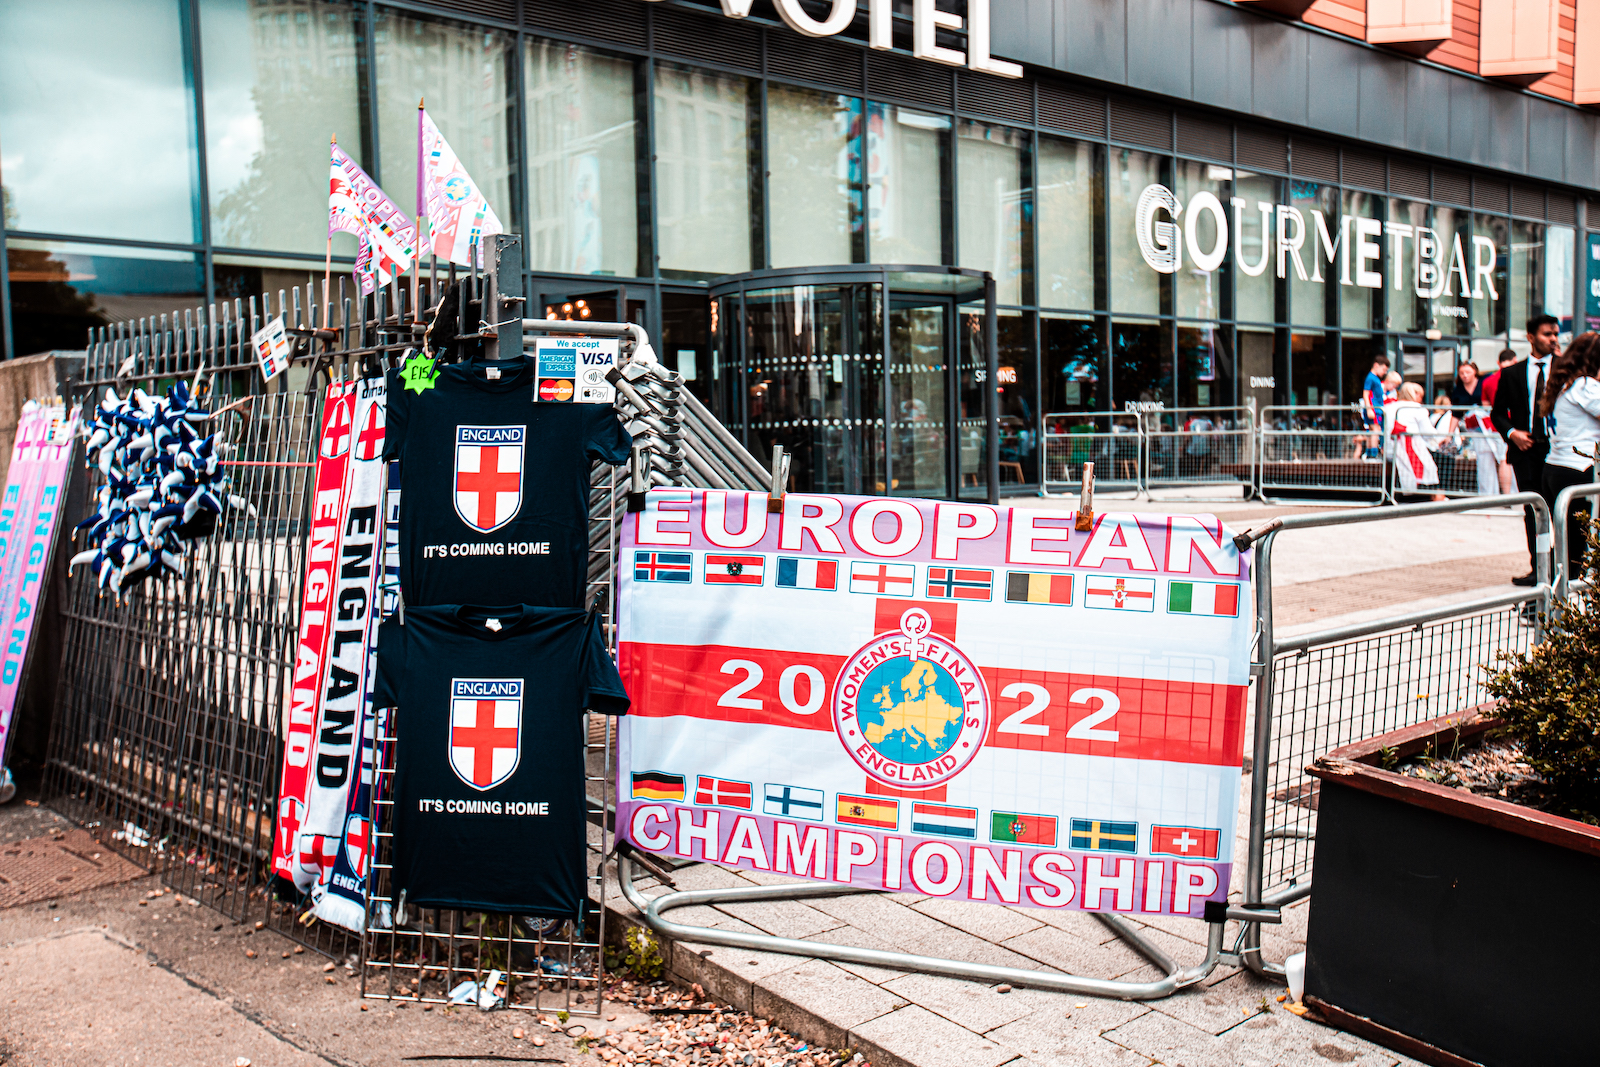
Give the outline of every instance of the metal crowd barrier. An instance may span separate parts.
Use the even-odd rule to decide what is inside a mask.
[[[1384,436],[1382,428],[1366,429],[1361,412],[1353,406],[1268,406],[1261,409],[1256,464],[1256,486],[1263,499],[1272,500],[1285,492],[1324,491],[1370,494],[1375,505],[1388,499],[1387,469],[1384,460]]]
[[[1283,905],[1309,895],[1316,829],[1318,782],[1304,771],[1316,758],[1339,746],[1466,709],[1485,700],[1483,667],[1500,651],[1526,651],[1540,636],[1554,596],[1549,555],[1536,552],[1536,586],[1464,602],[1291,637],[1278,635],[1273,617],[1272,554],[1278,538],[1302,529],[1396,520],[1502,506],[1532,505],[1541,545],[1551,544],[1551,510],[1539,494],[1521,494],[1288,517],[1269,523],[1255,540],[1255,583],[1258,617],[1258,652],[1251,669],[1256,678],[1248,844],[1242,897],[1245,907]],[[1246,922],[1236,950],[1256,973],[1282,975],[1282,965],[1263,958],[1259,925]]]
[[[1239,486],[1245,499],[1255,494],[1255,428],[1254,405],[1240,407],[1157,409],[1112,413],[1075,412],[1046,414],[1040,495],[1075,495],[1081,490],[1084,465],[1093,462],[1095,486],[1108,491],[1130,491],[1148,496],[1152,489]]]

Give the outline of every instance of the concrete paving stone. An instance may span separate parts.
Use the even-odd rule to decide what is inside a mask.
[[[910,1005],[872,1020],[853,1029],[846,1040],[874,1067],[996,1067],[1016,1058],[1015,1051],[985,1038],[916,1005]]]
[[[1100,1035],[1151,1011],[1147,1004],[1066,994],[1052,996],[1054,1003],[1009,1024],[987,1032],[986,1037],[1015,1050],[1024,1058],[1014,1065],[1035,1064],[1051,1067],[1144,1067],[1150,1059],[1107,1040]]]
[[[916,910],[893,894],[875,895],[862,894],[813,901],[810,905],[856,928],[894,943],[900,944],[933,936],[949,929],[946,925]]]
[[[1202,947],[1206,946],[1208,935],[1208,924],[1200,920],[1180,916],[1160,915],[1140,915],[1131,920],[1142,926],[1153,927],[1174,937]],[[1108,928],[1102,927],[1108,935],[1112,932]]]
[[[734,872],[736,876],[754,884],[765,885],[809,885],[815,883],[788,875],[756,870],[739,869]]]
[[[768,933],[781,937],[802,938],[846,925],[843,921],[798,901],[773,900],[734,904],[718,904],[715,909],[736,917]]]
[[[1119,942],[1101,945],[1052,926],[1048,926],[1006,941],[1004,947],[1037,961],[1075,975],[1108,979],[1147,963],[1132,950]]]
[[[755,1015],[772,1021],[789,1032],[806,1035],[811,1043],[836,1049],[845,1047],[849,1030],[903,1006],[906,1000],[823,960],[805,960],[792,967],[765,976],[755,982],[752,994],[752,1010]]]
[[[1270,1004],[1281,991],[1280,987],[1247,971],[1241,971],[1207,988],[1186,989],[1160,1001],[1151,1002],[1151,1008],[1196,1028],[1214,1034],[1219,1034],[1269,1010],[1262,1000]]]
[[[905,943],[898,951],[938,958],[1031,970],[1039,969],[1037,961],[1012,950],[958,930],[945,927],[942,932],[930,937]]]
[[[926,898],[911,907],[955,928],[996,943],[1041,927],[1044,923],[1024,910],[982,903],[973,903],[945,898]]]
[[[905,946],[895,945],[886,940],[851,926],[845,926],[803,939],[852,947],[868,948],[883,951],[906,951]],[[872,965],[843,961],[833,961],[842,969],[875,984],[881,984],[902,976],[907,973],[901,970]]]
[[[709,863],[696,863],[675,870],[672,876],[678,890],[695,890],[733,888],[738,888],[748,885],[747,881],[733,871]]]
[[[1020,987],[1005,993],[998,992],[996,984],[924,974],[910,974],[885,984],[883,989],[904,1000],[925,1008],[976,1033],[984,1033],[1055,1005],[1062,995]]]
[[[1218,1035],[1196,1028],[1163,1013],[1158,1009],[1105,1033],[1107,1039],[1165,1064],[1184,1067],[1327,1067],[1331,1063],[1352,1063],[1359,1067],[1393,1067],[1398,1064],[1414,1067],[1415,1062],[1365,1041],[1278,1010],[1245,1021]]]

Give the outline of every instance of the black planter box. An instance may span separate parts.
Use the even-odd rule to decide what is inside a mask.
[[[1308,770],[1320,780],[1313,897],[1307,941],[1306,1002],[1333,1024],[1432,1064],[1543,1067],[1600,1061],[1600,828],[1386,771],[1377,765],[1385,748],[1407,757],[1436,742],[1442,751],[1497,724],[1491,719],[1472,713],[1431,722],[1334,751]]]

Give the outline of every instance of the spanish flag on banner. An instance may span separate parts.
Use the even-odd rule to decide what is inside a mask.
[[[1011,603],[1027,603],[1068,605],[1072,603],[1073,576],[1069,574],[1056,574],[1010,571],[1007,576],[1006,602]]]
[[[896,830],[898,825],[898,802],[888,800],[843,794],[837,794],[836,820],[843,824],[867,826],[881,829]]]

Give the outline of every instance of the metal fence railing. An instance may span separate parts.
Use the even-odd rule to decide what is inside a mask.
[[[1307,765],[1334,748],[1463,710],[1485,701],[1485,669],[1499,652],[1525,651],[1539,639],[1554,596],[1550,556],[1537,553],[1535,587],[1292,637],[1279,636],[1273,619],[1272,556],[1277,539],[1296,530],[1463,512],[1491,504],[1532,505],[1543,544],[1550,544],[1551,512],[1540,495],[1528,493],[1486,500],[1481,498],[1287,517],[1266,526],[1255,542],[1255,580],[1259,634],[1248,844],[1243,892],[1245,904],[1283,904],[1310,894],[1316,835],[1317,780],[1306,773]],[[1261,959],[1258,927],[1247,924],[1241,938],[1245,961],[1260,973],[1281,974],[1281,966]]]
[[[1170,409],[1148,406],[1121,414],[1081,412],[1046,414],[1041,495],[1075,494],[1081,489],[1084,466],[1093,462],[1095,486],[1110,491],[1132,491],[1148,494],[1151,489],[1209,486],[1240,488],[1245,496],[1254,494],[1255,424],[1253,407]]]
[[[1266,499],[1305,492],[1336,492],[1369,495],[1374,504],[1387,498],[1387,478],[1382,427],[1368,428],[1361,412],[1353,407],[1267,407],[1261,409],[1255,477],[1256,490]]]

